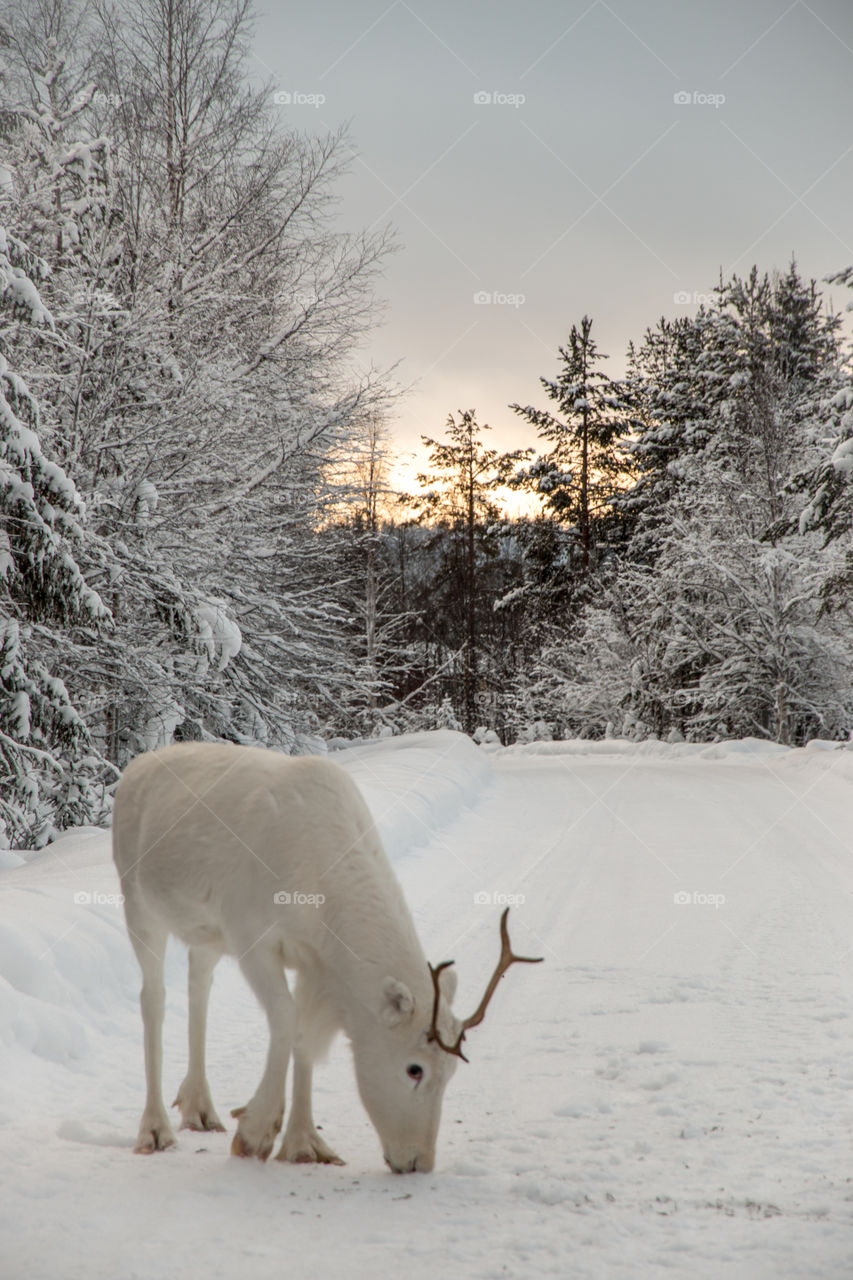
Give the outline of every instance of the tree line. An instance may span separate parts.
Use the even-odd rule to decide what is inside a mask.
[[[404,656],[389,661],[389,706],[398,706],[405,687],[393,679],[394,661],[414,683],[406,706],[430,724],[447,723],[502,740],[615,735],[695,740],[754,736],[797,745],[813,737],[843,738],[853,729],[853,638],[850,606],[853,581],[853,384],[839,317],[827,309],[815,281],[803,281],[794,260],[783,273],[723,277],[696,316],[661,320],[629,348],[625,377],[609,378],[588,316],[572,327],[554,377],[540,379],[546,407],[516,403],[510,408],[537,429],[541,449],[500,453],[490,448],[473,409],[449,417],[445,441],[424,437],[432,466],[418,494],[406,498],[417,522],[392,520],[376,533]],[[503,485],[526,491],[538,514],[509,521],[494,496]],[[850,284],[850,270],[834,278]]]

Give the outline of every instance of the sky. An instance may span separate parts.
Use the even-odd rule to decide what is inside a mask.
[[[783,269],[795,253],[802,275],[819,280],[853,261],[853,3],[844,0],[571,0],[333,0],[276,6],[268,0],[256,19],[255,69],[274,84],[285,126],[320,134],[348,121],[353,155],[350,174],[339,187],[341,227],[395,227],[399,246],[378,286],[385,317],[360,354],[363,363],[389,368],[407,390],[390,423],[394,445],[423,466],[420,436],[442,437],[448,414],[473,407],[500,449],[536,443],[532,429],[507,406],[546,403],[538,378],[554,376],[571,327],[587,313],[612,377],[624,372],[626,347],[662,316],[691,315],[722,272]],[[849,290],[826,287],[838,311],[847,307]]]

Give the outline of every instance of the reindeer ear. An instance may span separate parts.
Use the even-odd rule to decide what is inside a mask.
[[[412,995],[408,988],[401,982],[391,977],[387,977],[383,984],[380,1015],[384,1023],[389,1027],[393,1027],[412,1017],[415,1003]]]
[[[440,986],[442,995],[449,1006],[452,1003],[457,989],[457,973],[454,967],[449,967],[442,970],[439,977]]]

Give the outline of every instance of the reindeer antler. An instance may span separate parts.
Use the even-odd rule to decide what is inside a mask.
[[[455,1044],[451,1046],[444,1043],[437,1028],[440,994],[440,975],[442,971],[452,965],[454,961],[443,962],[435,967],[428,965],[434,989],[434,1002],[431,1026],[428,1033],[428,1039],[435,1042],[446,1052],[460,1057],[463,1061],[468,1062],[461,1048],[467,1030],[480,1024],[483,1020],[489,1003],[502,976],[513,963],[541,963],[543,958],[532,958],[515,955],[512,951],[508,933],[507,919],[510,907],[506,907],[500,921],[501,953],[498,963],[481,1001],[474,1014],[463,1020],[461,1030]]]

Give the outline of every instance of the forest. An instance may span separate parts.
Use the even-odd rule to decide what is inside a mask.
[[[425,469],[410,493],[395,492],[393,430],[398,394],[392,371],[361,368],[360,347],[381,316],[382,270],[396,246],[393,228],[341,230],[338,189],[352,157],[346,130],[321,137],[296,132],[249,70],[250,0],[28,0],[0,6],[0,845],[42,846],[67,826],[105,821],[119,772],[133,755],[174,740],[221,738],[298,753],[425,728],[458,728],[481,742],[616,737],[704,741],[750,736],[792,745],[853,732],[853,362],[844,323],[793,259],[717,280],[696,315],[654,318],[628,349],[624,377],[609,377],[593,317],[569,315],[550,368],[506,410],[536,433],[537,447],[497,451],[474,405],[449,405],[446,422],[424,424]],[[829,281],[853,288],[853,268],[840,265]],[[526,515],[508,515],[507,496],[521,494]]]

